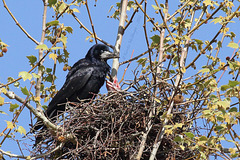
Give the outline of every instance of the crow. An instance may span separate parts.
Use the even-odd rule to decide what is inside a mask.
[[[110,66],[105,62],[109,59],[114,58],[119,58],[108,50],[110,49],[106,45],[102,44],[96,44],[91,47],[84,58],[75,63],[67,75],[66,80],[62,87],[53,98],[49,104],[47,109],[44,114],[50,119],[54,120],[59,113],[65,111],[65,104],[67,101],[72,102],[79,102],[79,100],[87,100],[94,98],[95,96],[103,85],[106,77],[110,70]],[[39,129],[45,125],[39,119],[31,130],[33,132]]]

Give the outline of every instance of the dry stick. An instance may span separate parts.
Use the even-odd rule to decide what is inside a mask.
[[[89,17],[89,18],[91,25],[94,37],[95,41],[96,45],[97,43],[97,38],[95,37],[97,37],[95,32],[94,27],[90,13],[90,11],[88,5],[87,0],[85,1],[86,3],[85,4],[86,6]]]
[[[74,13],[71,13],[71,14],[79,24],[80,26],[80,28],[82,28],[86,31],[91,35],[93,34],[88,28],[83,25],[83,24],[77,17]],[[100,41],[106,45],[112,48],[113,50],[114,48],[114,46],[113,46],[107,42],[103,40],[98,37],[95,38]]]
[[[118,31],[117,37],[114,49],[114,54],[119,56],[120,54],[120,49],[121,45],[124,32],[124,25],[127,14],[126,15],[128,0],[122,0],[121,2],[121,6],[120,17]],[[113,59],[111,75],[112,78],[117,77],[118,67],[119,69],[119,58],[115,58]]]
[[[19,23],[12,13],[11,12],[7,6],[5,0],[2,0],[4,5],[4,6],[8,12],[15,22],[18,27],[25,33],[27,37],[31,39],[35,44],[39,45],[39,42],[37,41],[31,36],[30,35]]]

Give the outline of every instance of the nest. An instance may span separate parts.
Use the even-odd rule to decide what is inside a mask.
[[[33,151],[33,155],[44,154],[46,159],[122,159],[135,159],[142,144],[142,137],[148,128],[148,124],[151,120],[152,127],[147,136],[144,149],[142,153],[141,159],[149,159],[153,145],[159,131],[162,127],[162,121],[160,118],[164,111],[156,111],[156,113],[151,116],[149,116],[154,107],[153,104],[151,94],[147,94],[147,92],[116,92],[105,95],[103,95],[87,103],[79,103],[74,105],[70,103],[65,104],[68,109],[58,120],[57,124],[62,126],[65,132],[74,135],[74,139],[68,140],[65,139],[63,133],[58,133],[54,135],[47,129],[39,131],[36,135],[36,137],[41,136],[41,141],[36,144]],[[188,149],[182,150],[179,148],[174,140],[175,134],[165,135],[158,150],[156,157],[158,159],[187,159],[193,156],[194,152]],[[183,119],[177,113],[172,117],[171,122],[178,122]]]

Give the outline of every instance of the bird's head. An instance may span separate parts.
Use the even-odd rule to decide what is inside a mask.
[[[111,52],[109,51],[109,47],[103,44],[96,44],[92,46],[89,50],[85,58],[91,60],[95,60],[95,59],[103,61],[107,61],[108,59],[115,58],[119,58],[119,57],[115,55]]]

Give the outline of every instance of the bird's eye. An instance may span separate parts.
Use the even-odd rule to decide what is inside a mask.
[[[102,53],[105,51],[101,50],[101,54]]]

